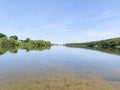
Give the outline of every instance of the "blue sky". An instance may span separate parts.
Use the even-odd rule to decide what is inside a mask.
[[[29,37],[33,39],[40,39],[49,40],[54,43],[59,43],[76,42],[80,42],[98,40],[109,38],[120,37],[120,0],[0,0],[0,32],[5,34],[9,36],[12,35],[18,35],[20,39],[24,39],[27,37]]]

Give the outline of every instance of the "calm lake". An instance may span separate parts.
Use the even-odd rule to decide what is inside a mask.
[[[109,54],[107,53],[92,50],[76,48],[72,48],[61,46],[52,46],[51,49],[47,50],[39,51],[32,51],[28,52],[25,50],[19,50],[16,54],[8,52],[4,54],[0,55],[0,90],[120,90],[120,55]]]

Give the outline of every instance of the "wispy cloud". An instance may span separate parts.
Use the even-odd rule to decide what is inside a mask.
[[[56,25],[54,24],[50,24],[52,25],[48,25],[42,28],[46,29],[51,29],[56,28]]]
[[[55,23],[48,25],[44,26],[43,28],[45,31],[46,32],[61,33],[70,32],[74,29],[78,29],[77,30],[81,27],[77,28],[79,27],[72,27],[72,25],[75,25],[80,24],[78,25],[84,24],[96,22],[99,22],[99,20],[102,20],[113,17],[120,16],[120,13],[119,12],[111,11],[105,11],[98,14],[98,15],[92,18],[86,19],[87,20],[82,20],[80,21],[79,19],[73,22],[68,22],[70,21],[66,22],[67,21],[63,22],[65,21],[61,22]],[[105,30],[105,33],[104,30],[100,29],[102,30],[94,30],[95,31],[97,32],[91,32],[93,33],[89,32],[88,35],[91,36],[112,36],[112,34],[117,34],[112,32],[113,31],[109,32],[111,28],[109,30]],[[98,31],[103,31],[99,33]],[[73,21],[73,17],[71,17],[72,19]],[[112,22],[111,20],[110,24]],[[93,31],[93,30],[89,30],[92,31]]]
[[[111,37],[116,36],[116,37],[120,35],[120,32],[117,28],[116,30],[112,29],[101,29],[103,30],[98,29],[100,30],[95,30],[83,31],[82,33],[89,37],[106,37],[104,38],[109,37]]]
[[[100,14],[95,17],[87,19],[82,21],[78,21],[77,23],[73,23],[73,24],[82,23],[89,23],[96,22],[100,20],[102,20],[108,18],[115,17],[116,16],[120,16],[120,13],[113,11],[104,11],[106,12],[101,12]]]
[[[44,29],[52,29],[57,30],[62,29],[60,30],[68,28],[72,25],[80,24],[84,24],[96,22],[98,21],[99,23],[99,20],[102,20],[113,17],[120,16],[120,13],[119,12],[111,11],[105,11],[100,13],[97,15],[97,16],[89,18],[90,19],[80,20],[79,21],[79,17],[76,17],[76,21],[70,22],[69,21],[67,22],[66,23],[67,19],[64,23],[64,21],[60,23],[59,22],[54,24],[49,25],[44,27]],[[73,20],[73,17],[70,18]],[[74,16],[74,18],[75,18],[75,17]],[[77,18],[78,18],[78,19],[77,20]]]
[[[49,25],[42,28],[46,30],[46,32],[53,32],[60,33],[69,32],[70,30],[65,26],[61,25],[57,24],[59,25],[55,24],[50,24],[52,25]]]

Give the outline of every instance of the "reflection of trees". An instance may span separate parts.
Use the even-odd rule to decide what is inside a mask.
[[[48,50],[52,47],[50,46],[39,46],[41,47],[33,46],[35,47],[31,46],[23,46],[20,48],[27,51],[27,52],[35,50],[35,51],[39,51]]]
[[[15,53],[17,53],[19,48],[17,47],[12,47],[11,49],[10,47],[8,51],[11,53],[17,54]]]
[[[87,46],[87,49],[95,50],[108,53],[113,54],[120,55],[120,48],[99,48],[101,47],[97,48],[93,47],[92,48],[90,47],[88,48]]]
[[[99,51],[112,54],[120,55],[120,48],[116,48],[106,47],[107,48],[99,47],[88,47],[76,46],[68,46],[66,47],[79,48],[83,48],[93,50]]]
[[[80,43],[71,43],[65,44],[65,46],[72,47],[81,48],[85,48],[89,49],[96,50],[104,52],[109,53],[120,55],[120,38],[114,38],[110,39],[97,41],[88,42]]]
[[[18,52],[18,48],[16,47],[0,47],[0,55],[4,54],[9,51],[9,52],[14,53],[14,54]]]
[[[23,46],[19,47],[21,46],[17,46],[13,47],[0,47],[0,55],[2,55],[6,53],[7,52],[14,53],[15,55],[18,51],[18,49],[26,50],[27,52],[30,51],[34,51],[32,50],[39,51],[48,50],[52,47],[50,46],[45,46],[37,47]]]
[[[51,42],[50,41],[38,40],[31,40],[30,38],[26,38],[26,40],[20,40],[19,41],[18,36],[14,35],[9,37],[8,39],[7,36],[2,33],[0,33],[0,55],[1,55],[7,52],[8,51],[12,53],[17,53],[18,51],[18,49],[25,49],[26,51],[30,51],[34,50],[41,51],[46,49],[50,49],[51,47]]]
[[[7,52],[8,50],[4,48],[2,48],[0,46],[0,55],[1,55]]]

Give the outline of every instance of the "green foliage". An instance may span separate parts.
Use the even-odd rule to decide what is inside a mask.
[[[15,36],[10,36],[9,39],[11,39],[18,40],[18,36],[14,35]]]
[[[16,40],[12,39],[8,39],[4,37],[0,39],[0,46],[3,47],[11,47],[18,46],[18,44]]]
[[[0,38],[4,38],[3,37],[7,38],[7,36],[5,35],[6,34],[0,33]]]
[[[110,39],[98,41],[89,42],[81,43],[69,43],[64,45],[69,46],[71,46],[76,47],[74,46],[79,47],[102,47],[102,48],[115,47],[113,48],[120,46],[120,38],[112,38],[114,39]]]
[[[51,42],[50,41],[36,40],[31,40],[30,38],[26,38],[26,40],[19,40],[18,42],[18,37],[16,36],[10,36],[8,40],[4,34],[1,34],[0,43],[0,50],[1,48],[0,53],[3,54],[7,51],[14,53],[17,53],[17,49],[21,49],[19,48],[24,49],[27,51],[36,50],[40,50],[38,51],[46,49],[50,49],[51,45]],[[4,49],[4,50],[1,49],[5,48]]]
[[[22,42],[27,43],[30,41],[30,38],[26,38],[26,40],[22,40]]]
[[[109,53],[120,55],[120,38],[112,38],[114,39],[110,39],[98,41],[89,42],[79,43],[70,43],[64,45],[66,46],[76,48],[82,48],[94,50],[100,51],[104,52]]]

